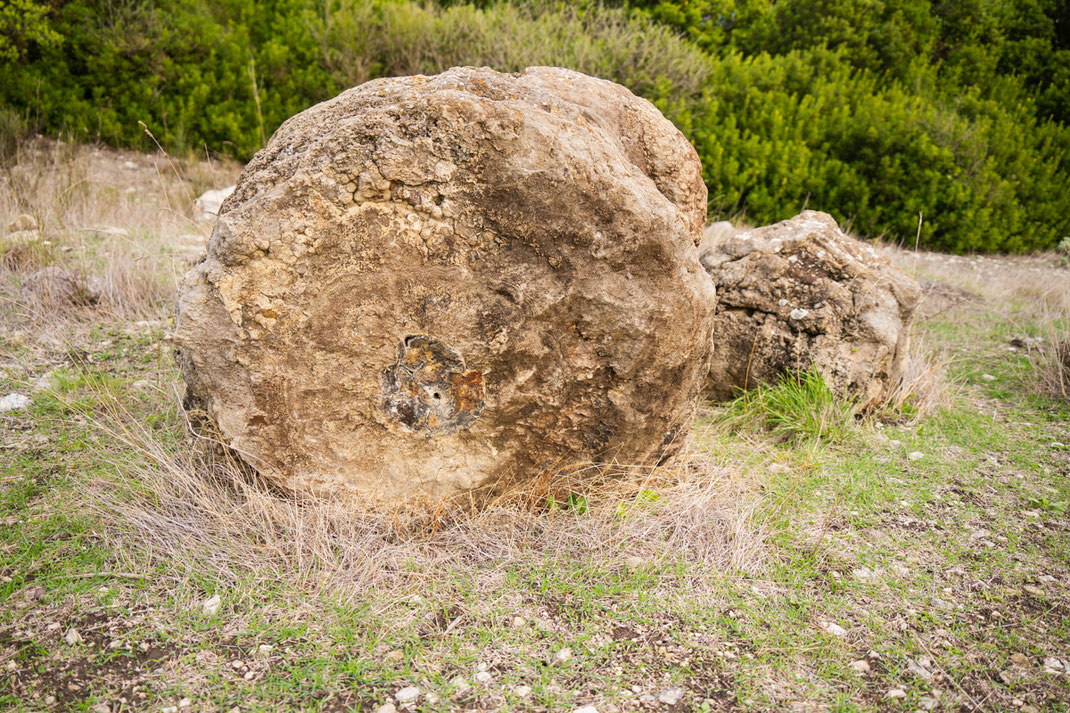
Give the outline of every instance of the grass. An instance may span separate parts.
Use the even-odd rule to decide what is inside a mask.
[[[772,435],[800,443],[839,443],[850,437],[855,410],[851,400],[835,395],[815,368],[796,373],[785,374],[777,384],[763,385],[743,393],[723,407],[725,421],[737,431],[748,424],[763,427]]]
[[[0,186],[0,225],[21,213],[35,215],[56,265],[105,277],[114,298],[96,305],[31,308],[18,293],[28,269],[0,266],[0,394],[27,393],[29,408],[0,413],[0,710],[161,710],[189,698],[189,710],[374,710],[408,685],[421,689],[410,710],[676,710],[1068,710],[1070,676],[1051,662],[1070,660],[1070,410],[1044,384],[1045,347],[1067,322],[1069,282],[1054,256],[973,259],[885,250],[897,263],[926,281],[911,384],[883,410],[860,417],[807,373],[749,394],[731,405],[704,405],[684,458],[655,470],[619,468],[611,484],[577,477],[569,493],[535,490],[470,516],[411,521],[277,496],[190,438],[176,395],[177,375],[167,337],[175,278],[193,256],[183,235],[208,231],[192,220],[192,194],[232,180],[233,167],[165,163],[81,147],[37,145]],[[221,599],[214,614],[203,608],[213,595]],[[122,227],[128,235],[82,228]],[[128,193],[146,182],[159,190]]]

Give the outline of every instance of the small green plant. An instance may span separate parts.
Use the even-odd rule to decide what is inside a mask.
[[[1060,261],[1062,265],[1070,265],[1070,236],[1066,236],[1059,242],[1056,248],[1056,252],[1060,257]]]
[[[586,497],[577,493],[569,493],[565,498],[559,501],[554,495],[547,496],[547,509],[552,512],[565,510],[570,511],[578,515],[582,515],[586,513],[588,509],[588,503]]]
[[[741,425],[747,423],[758,425],[774,434],[793,441],[822,441],[833,443],[845,440],[849,435],[855,412],[854,404],[848,399],[837,396],[828,386],[819,372],[812,368],[805,371],[786,374],[774,385],[761,385],[751,391],[744,392],[728,405],[727,420]]]
[[[625,502],[618,503],[615,514],[618,520],[624,520],[631,514],[636,511],[652,505],[662,499],[662,496],[650,489],[644,488],[634,497]]]

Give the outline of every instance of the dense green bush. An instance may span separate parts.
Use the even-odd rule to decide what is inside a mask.
[[[612,79],[649,98],[689,136],[702,158],[713,214],[764,223],[786,218],[805,206],[825,210],[863,234],[912,241],[923,213],[922,244],[954,251],[1018,251],[1053,246],[1070,228],[1070,132],[1064,124],[1070,87],[1066,29],[1051,18],[1065,0],[997,0],[935,5],[925,0],[706,0],[560,3],[540,2],[419,3],[405,0],[56,0],[49,16],[36,12],[45,5],[19,0],[29,32],[0,25],[0,39],[19,51],[0,56],[6,81],[0,84],[0,101],[47,130],[124,145],[150,147],[139,121],[172,150],[217,151],[247,159],[285,118],[348,87],[378,76],[434,72],[464,63],[511,71],[535,64],[556,64]]]

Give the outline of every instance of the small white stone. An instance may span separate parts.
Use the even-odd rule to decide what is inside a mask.
[[[64,639],[69,646],[74,646],[82,642],[83,640],[78,631],[72,627],[66,633]]]
[[[822,622],[821,627],[825,632],[838,638],[843,638],[848,634],[847,630],[833,622]]]
[[[525,698],[531,695],[532,689],[528,686],[523,685],[516,687],[513,691],[516,696],[523,698]]]
[[[28,406],[31,402],[31,398],[16,392],[14,392],[0,398],[0,412],[22,409]]]
[[[489,685],[493,680],[493,676],[490,672],[486,671],[480,671],[475,674],[475,680],[482,685]]]
[[[396,709],[393,703],[387,703],[379,706],[375,709],[375,713],[396,713]]]
[[[795,320],[801,319],[805,317],[809,314],[809,310],[802,308],[796,308],[789,314],[789,318]]]
[[[869,663],[862,659],[854,661],[850,664],[852,668],[856,673],[861,674],[869,672],[871,668]]]
[[[906,692],[902,689],[897,688],[893,688],[888,690],[885,695],[885,698],[890,699],[900,699],[906,697]]]
[[[938,702],[935,698],[926,696],[919,699],[918,702],[918,707],[923,710],[930,711],[936,708],[938,704]]]
[[[394,697],[398,703],[404,704],[412,702],[418,699],[421,693],[419,688],[414,686],[408,686],[397,691]]]
[[[683,689],[678,687],[672,687],[659,691],[657,694],[657,700],[660,702],[670,706],[674,705],[682,699],[685,693]]]
[[[469,689],[470,685],[466,679],[460,676],[456,676],[450,683],[451,686],[458,691],[463,691]]]
[[[178,713],[178,706],[165,706],[161,708],[161,713]]]
[[[996,380],[996,377],[990,374],[985,373],[981,375],[981,377],[984,381],[990,382]]]
[[[212,616],[217,613],[221,605],[221,597],[218,595],[213,595],[212,597],[202,602],[202,613],[206,616]]]
[[[907,658],[907,667],[910,672],[921,678],[926,680],[931,679],[933,674],[925,667],[915,660]]]
[[[33,387],[35,391],[49,391],[54,390],[57,384],[57,381],[53,371],[48,371],[33,382]]]
[[[593,705],[587,705],[574,709],[573,713],[598,713],[597,708]]]
[[[265,644],[261,644],[258,648],[258,653],[263,654],[269,654],[273,649],[272,645]]]
[[[568,647],[565,647],[556,652],[555,657],[554,657],[557,662],[564,663],[569,661],[572,659],[573,655],[572,649]]]
[[[862,580],[867,580],[871,579],[875,575],[872,571],[867,568],[857,568],[852,571],[852,575],[857,579]]]
[[[521,628],[525,626],[527,622],[523,617],[518,616],[514,616],[511,621],[511,626],[514,628]]]
[[[921,459],[925,456],[922,452],[918,451],[913,451],[908,456],[909,461],[916,461]]]
[[[186,697],[179,701],[178,706],[180,708],[186,708],[191,706],[192,702],[190,698]]]

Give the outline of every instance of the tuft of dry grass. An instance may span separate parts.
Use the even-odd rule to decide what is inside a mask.
[[[950,405],[954,391],[948,379],[947,369],[952,360],[948,355],[931,346],[926,341],[915,338],[911,343],[911,350],[902,375],[883,397],[881,404],[874,408],[874,413],[881,415],[896,414],[907,422],[915,422],[925,418],[939,409]]]
[[[1032,356],[1037,376],[1036,386],[1039,392],[1052,399],[1070,404],[1070,328],[1064,320],[1061,330],[1055,322],[1050,323],[1047,338]]]

